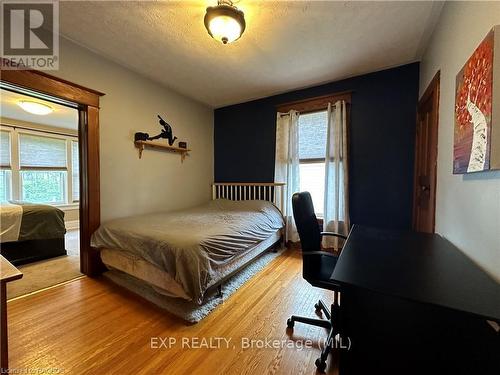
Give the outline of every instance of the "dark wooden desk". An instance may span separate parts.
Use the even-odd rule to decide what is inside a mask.
[[[418,373],[437,363],[443,372],[455,367],[451,362],[456,361],[459,373],[465,373],[479,364],[486,364],[491,360],[490,355],[500,348],[498,337],[486,323],[486,319],[500,322],[500,285],[483,271],[451,243],[439,235],[392,231],[354,225],[330,279],[341,285],[341,323],[344,336],[349,336],[352,342],[352,350],[341,355],[341,369],[345,373],[356,373],[365,369],[359,365],[365,359],[378,365],[374,373]],[[463,366],[463,362],[471,352],[477,351],[477,358],[471,364]],[[459,349],[458,345],[472,347]],[[367,362],[366,369],[371,369]]]
[[[0,331],[1,329],[0,338],[0,373],[8,373],[8,343],[7,320],[6,284],[11,281],[22,278],[23,274],[0,254]]]

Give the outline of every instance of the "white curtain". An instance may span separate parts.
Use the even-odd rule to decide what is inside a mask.
[[[293,110],[287,113],[278,113],[277,118],[275,172],[275,182],[286,182],[284,201],[285,205],[283,213],[285,217],[286,225],[285,242],[291,241],[295,242],[299,241],[297,230],[293,219],[292,198],[293,193],[298,192],[300,188],[299,169],[299,142],[298,119],[298,112]]]
[[[325,186],[324,209],[324,230],[343,234],[347,235],[349,229],[348,200],[348,164],[347,141],[347,114],[345,101],[338,101],[334,104],[328,104],[328,115],[327,140],[325,160]],[[338,249],[342,241],[335,237],[325,236],[323,246],[325,247]]]

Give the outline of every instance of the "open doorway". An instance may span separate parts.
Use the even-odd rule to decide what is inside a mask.
[[[52,97],[10,85],[3,85],[0,89],[1,116],[0,131],[1,140],[0,149],[1,160],[0,179],[1,222],[2,235],[0,251],[4,257],[20,269],[24,276],[22,280],[9,286],[7,293],[8,300],[83,276],[80,272],[80,226],[79,119],[78,106],[74,103],[62,101]]]
[[[98,251],[90,246],[91,235],[100,226],[100,176],[99,153],[99,108],[100,98],[105,94],[100,92],[39,71],[27,70],[3,70],[0,79],[1,85],[11,85],[33,92],[42,97],[46,95],[59,101],[69,103],[74,103],[78,105],[79,113],[79,146],[80,152],[79,159],[80,189],[79,193],[80,211],[79,225],[80,229],[80,271],[84,274],[90,276],[98,275],[104,271],[105,267],[100,259]]]

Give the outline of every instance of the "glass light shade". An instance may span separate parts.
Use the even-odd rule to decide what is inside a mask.
[[[213,38],[223,43],[223,44],[230,43],[236,40],[240,37],[241,33],[241,25],[233,18],[223,15],[214,18],[209,22],[209,26],[210,32]]]
[[[32,101],[19,101],[17,104],[24,110],[32,114],[39,115],[46,115],[52,112],[53,112],[53,108],[48,105]]]
[[[219,5],[212,7],[208,7],[206,13],[204,20],[205,26],[209,34],[215,39],[225,44],[230,43],[240,38],[245,29],[245,21],[243,12],[231,5],[223,4],[219,3]]]

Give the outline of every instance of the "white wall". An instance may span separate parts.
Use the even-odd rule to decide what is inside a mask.
[[[210,184],[213,178],[213,110],[205,105],[185,97],[69,41],[61,39],[60,71],[49,71],[48,73],[107,94],[101,98],[100,123],[100,140],[101,220],[105,221],[113,218],[152,212],[172,210],[196,205],[210,199]],[[133,136],[136,131],[145,131],[152,135],[161,132],[157,119],[157,113],[172,125],[174,134],[181,140],[188,142],[188,147],[193,150],[182,164],[179,155],[151,150],[145,150],[142,159],[138,159],[138,153],[133,144]]]
[[[436,218],[436,231],[447,238],[495,278],[500,281],[500,171],[496,171],[462,175],[452,175],[455,77],[478,45],[494,25],[500,24],[500,2],[479,3],[473,2],[446,2],[436,28],[421,63],[420,94],[422,94],[437,70],[441,70],[441,86],[439,128],[437,197]],[[500,119],[496,119],[493,126],[500,127]]]

